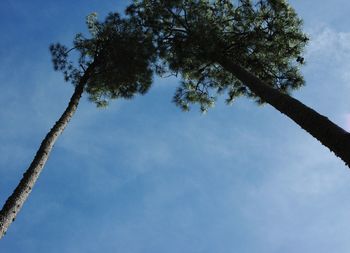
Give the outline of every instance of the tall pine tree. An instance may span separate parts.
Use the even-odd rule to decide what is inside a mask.
[[[87,17],[87,23],[90,33],[88,38],[78,33],[74,40],[74,46],[71,50],[60,44],[54,44],[50,46],[54,68],[63,72],[65,80],[72,83],[75,87],[74,92],[65,111],[45,137],[40,146],[33,160],[20,182],[6,202],[0,212],[0,238],[2,238],[22,207],[44,167],[55,142],[65,128],[77,109],[81,96],[85,90],[88,94],[90,99],[98,106],[106,106],[110,99],[124,98],[129,99],[136,94],[143,94],[147,92],[152,82],[153,71],[152,67],[155,60],[155,51],[151,35],[143,32],[138,24],[134,23],[135,20],[122,19],[117,13],[111,13],[102,23],[97,20],[96,14],[92,14]],[[68,57],[71,52],[77,52],[79,57]]]
[[[301,87],[305,84],[299,68],[304,64],[303,50],[309,38],[302,32],[302,22],[293,9],[285,0],[172,0],[136,0],[127,9],[127,13],[141,25],[145,31],[151,30],[154,35],[154,43],[158,51],[159,60],[158,74],[169,72],[181,77],[182,81],[174,97],[175,103],[185,110],[189,110],[191,103],[198,103],[203,112],[214,104],[218,95],[227,93],[227,103],[232,103],[238,96],[245,96],[254,99],[259,104],[268,103],[291,119],[332,151],[350,167],[350,134],[324,116],[288,95],[293,90]]]

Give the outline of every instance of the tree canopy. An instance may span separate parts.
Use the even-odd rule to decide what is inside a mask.
[[[152,31],[159,58],[158,74],[170,73],[181,76],[182,82],[174,97],[174,101],[184,110],[188,110],[191,103],[200,103],[201,110],[205,111],[214,104],[217,95],[227,92],[227,102],[231,103],[234,99],[242,95],[252,97],[259,103],[263,103],[262,99],[257,96],[237,78],[218,64],[216,60],[220,55],[224,55],[250,72],[264,82],[285,93],[302,86],[304,81],[299,69],[304,62],[302,55],[304,47],[309,39],[302,31],[302,22],[289,4],[283,0],[240,0],[236,1],[224,0],[211,1],[207,0],[174,0],[170,1],[154,0],[135,1],[127,9],[126,13],[144,27],[144,32]]]
[[[93,65],[90,71],[85,88],[86,92],[89,94],[89,98],[99,106],[107,106],[109,99],[124,98],[130,98],[138,93],[143,94],[147,92],[152,83],[153,73],[152,64],[155,60],[155,50],[151,33],[144,33],[141,26],[129,19],[121,18],[118,13],[110,13],[103,22],[98,21],[96,13],[92,13],[87,17],[86,22],[91,36],[86,37],[81,33],[77,34],[73,42],[74,47],[70,49],[67,47],[58,43],[50,46],[50,49],[55,70],[62,71],[66,81],[69,81],[76,85],[87,70],[90,65]],[[78,52],[78,57],[68,55],[73,51]]]
[[[214,104],[218,94],[227,93],[227,102],[231,103],[238,97],[243,95],[254,98],[258,103],[264,103],[262,99],[245,86],[239,79],[219,65],[216,60],[220,55],[224,55],[241,66],[264,82],[285,93],[304,85],[304,80],[300,72],[300,66],[305,63],[302,54],[308,38],[302,31],[302,22],[289,4],[283,0],[215,0],[174,0],[170,1],[156,0],[135,0],[126,10],[127,18],[123,18],[117,13],[110,13],[104,22],[99,22],[95,12],[88,16],[86,22],[91,36],[86,37],[81,33],[77,34],[74,40],[74,47],[71,49],[58,43],[51,45],[50,49],[53,57],[54,68],[63,72],[66,81],[70,81],[76,84],[89,65],[94,62],[94,69],[86,86],[86,90],[91,100],[99,106],[106,106],[109,100],[121,97],[130,98],[137,93],[145,94],[151,85],[154,71],[161,76],[172,74],[181,77],[181,83],[174,96],[174,102],[184,110],[188,110],[191,103],[198,103],[203,112]],[[69,54],[73,49],[79,53],[78,59],[73,61]]]

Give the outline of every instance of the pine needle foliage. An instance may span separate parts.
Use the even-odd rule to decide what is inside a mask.
[[[283,0],[233,0],[135,0],[127,9],[127,14],[136,19],[155,34],[154,41],[161,63],[158,67],[158,74],[170,73],[181,76],[182,81],[174,97],[174,102],[184,110],[190,109],[190,104],[197,103],[204,112],[213,105],[218,95],[223,93],[227,93],[227,102],[230,103],[240,96],[252,97],[260,104],[264,102],[231,73],[227,72],[217,62],[218,56],[223,55],[250,72],[264,82],[283,92],[287,93],[304,85],[304,81],[300,71],[300,66],[304,63],[303,50],[309,38],[302,32],[302,22],[289,4]]]
[[[50,46],[54,69],[63,73],[65,81],[67,81],[77,85],[89,66],[93,65],[90,71],[85,90],[89,95],[89,99],[95,103],[99,107],[107,106],[110,99],[123,98],[130,99],[136,94],[145,94],[152,84],[153,72],[153,64],[155,61],[155,50],[151,33],[144,33],[141,26],[134,22],[136,20],[122,18],[116,13],[110,13],[103,22],[98,21],[96,13],[92,13],[87,17],[86,22],[89,32],[89,36],[85,37],[81,32],[77,34],[73,42],[74,46],[70,49],[67,47],[58,43]],[[78,57],[69,54],[72,52],[78,53]]]

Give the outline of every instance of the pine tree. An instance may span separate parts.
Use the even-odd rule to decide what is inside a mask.
[[[103,23],[98,22],[95,12],[87,17],[87,23],[90,33],[89,39],[78,33],[74,40],[74,46],[71,50],[60,44],[54,44],[50,46],[54,69],[63,72],[65,80],[72,83],[76,88],[65,111],[46,136],[42,142],[32,162],[18,185],[12,194],[7,200],[0,212],[0,238],[2,238],[10,225],[14,220],[30,193],[41,172],[58,137],[62,133],[78,107],[79,101],[84,91],[88,93],[90,100],[100,107],[106,106],[110,99],[124,98],[129,99],[136,94],[143,94],[147,92],[152,82],[153,72],[152,68],[155,57],[155,51],[150,34],[143,33],[140,26],[128,19],[123,19],[116,13],[109,14]],[[79,57],[69,57],[73,51]]]
[[[332,122],[327,118],[290,96],[291,91],[304,86],[304,80],[300,72],[300,68],[304,63],[303,50],[308,41],[308,36],[302,32],[302,21],[291,6],[284,0],[171,0],[135,0],[127,9],[127,14],[138,20],[145,30],[153,32],[155,44],[159,59],[158,74],[171,73],[181,77],[181,83],[174,97],[174,102],[184,110],[189,110],[191,104],[197,103],[204,112],[214,105],[216,98],[221,94],[227,94],[227,102],[232,103],[237,97],[244,96],[254,99],[258,104],[268,103],[291,119],[327,147],[350,166],[350,134]]]

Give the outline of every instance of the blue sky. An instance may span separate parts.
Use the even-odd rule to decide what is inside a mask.
[[[202,116],[196,107],[189,113],[182,112],[170,102],[178,81],[171,79],[157,80],[148,94],[130,101],[115,101],[105,110],[98,109],[83,97],[78,111],[58,142],[28,201],[0,244],[0,253],[112,252],[135,253],[148,252],[219,253],[328,252],[347,253],[350,249],[350,219],[349,212],[350,172],[343,163],[290,120],[269,106],[258,107],[250,100],[243,98],[228,107],[220,100],[214,109]],[[129,1],[91,0],[87,1],[17,0],[1,0],[0,5],[0,107],[0,199],[1,205],[12,191],[30,162],[43,137],[65,108],[72,91],[71,85],[64,83],[61,75],[52,70],[48,46],[53,42],[70,43],[76,32],[85,31],[84,19],[88,13],[97,12],[102,17],[110,11],[121,10]],[[350,106],[348,100],[350,89],[350,18],[348,14],[350,4],[344,0],[323,1],[309,0],[294,0],[290,2],[305,21],[305,30],[312,38],[306,52],[307,65],[302,69],[308,86],[294,93],[295,97],[327,116],[341,126],[350,130]]]

